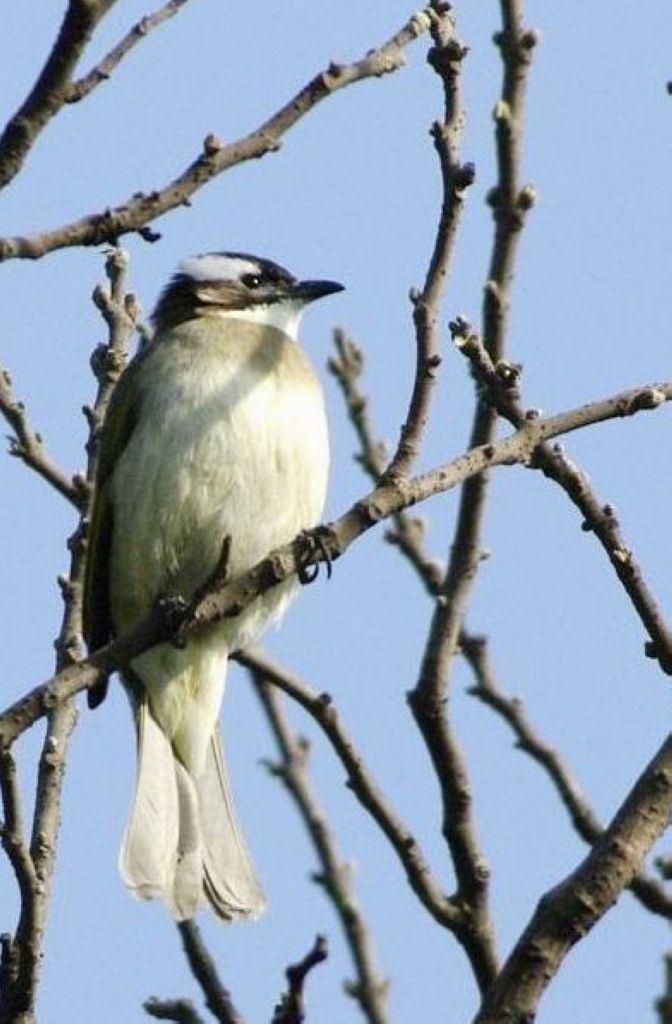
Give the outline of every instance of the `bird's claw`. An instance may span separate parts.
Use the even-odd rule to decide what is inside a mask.
[[[296,540],[295,551],[298,566],[297,571],[298,579],[303,586],[315,581],[319,574],[321,560],[326,565],[327,579],[331,578],[334,557],[330,548],[331,532],[327,526],[322,526],[310,531],[302,531]],[[320,554],[320,561],[314,561],[315,556]]]

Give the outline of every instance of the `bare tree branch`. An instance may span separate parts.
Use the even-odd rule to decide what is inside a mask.
[[[459,904],[469,910],[472,925],[461,938],[482,992],[489,987],[498,969],[488,903],[488,869],[477,839],[467,767],[446,709],[451,665],[458,650],[464,614],[482,554],[480,539],[487,484],[487,473],[466,480],[462,489],[447,571],[439,589],[418,680],[409,697],[409,703],[431,759],[442,796],[443,816],[442,828],[457,875]],[[507,21],[505,12],[503,32],[498,36],[504,63],[502,98],[496,109],[497,132],[498,184],[491,197],[496,227],[486,296],[496,288],[505,300],[508,293],[516,247],[514,242],[522,224],[522,216],[511,216],[519,204],[517,173],[522,122],[522,104],[526,77],[522,72],[524,54],[527,59],[531,47],[521,48],[522,23]],[[477,406],[472,431],[472,446],[489,443],[494,436],[496,415]],[[488,326],[488,338],[495,351],[504,344],[505,316]],[[484,315],[490,310],[490,303],[485,302]]]
[[[236,654],[236,660],[251,670],[262,673],[268,681],[282,690],[303,707],[323,731],[340,760],[347,774],[347,784],[362,805],[368,812],[388,840],[406,872],[409,883],[423,905],[437,922],[446,927],[453,928],[460,918],[460,910],[444,892],[433,876],[416,839],[396,814],[377,786],[361,755],[341,723],[330,696],[316,693],[302,681],[284,671],[262,651],[255,647],[248,647]]]
[[[497,684],[488,653],[486,638],[477,636],[462,635],[461,649],[474,674],[475,682],[468,692],[491,708],[509,725],[515,736],[518,748],[526,753],[544,769],[555,787],[576,831],[586,843],[593,845],[604,832],[603,826],[586,801],[558,753],[540,738],[530,722],[519,699],[508,697]],[[672,900],[661,883],[643,871],[634,877],[629,887],[640,903],[650,911],[667,919],[672,919]]]
[[[80,509],[82,501],[82,491],[77,481],[67,476],[57,465],[45,449],[41,436],[30,427],[24,405],[14,397],[10,374],[0,366],[0,412],[13,431],[13,435],[9,439],[9,454],[20,459],[28,466],[34,470],[74,506]]]
[[[666,952],[664,959],[665,982],[663,995],[655,1001],[655,1008],[659,1018],[659,1024],[672,1024],[672,952]]]
[[[2,796],[3,812],[3,820],[0,826],[0,840],[15,873],[22,901],[29,900],[36,881],[34,867],[25,838],[20,796],[17,782],[15,761],[10,751],[4,750],[0,756],[0,792]],[[3,984],[0,992],[6,990]]]
[[[276,113],[256,129],[236,142],[226,145],[212,135],[205,139],[202,153],[175,179],[161,189],[135,194],[124,203],[51,230],[28,236],[0,239],[0,261],[15,258],[37,259],[56,249],[78,245],[96,245],[115,242],[127,232],[140,232],[149,241],[158,237],[146,226],[158,217],[182,205],[198,190],[218,175],[236,165],[278,150],[285,134],[320,102],[341,89],[361,81],[395,71],[405,63],[404,49],[430,28],[436,18],[430,7],[416,13],[389,41],[360,60],[347,65],[333,64],[315,77]],[[87,0],[71,0],[83,4]]]
[[[357,1000],[365,1018],[372,1024],[388,1024],[389,1019],[386,1008],[387,981],[380,976],[376,967],[369,928],[357,903],[352,883],[351,868],[341,858],[332,832],[309,779],[307,768],[309,746],[308,741],[295,735],[288,722],[277,689],[269,684],[261,668],[253,664],[249,667],[255,688],[280,751],[281,763],[269,763],[269,770],[281,779],[296,804],[319,860],[322,869],[314,878],[324,889],[330,899],[339,918],[356,971],[356,980],[347,982],[346,991]]]
[[[145,1001],[143,1007],[148,1015],[156,1019],[170,1020],[182,1024],[205,1024],[204,1020],[194,1007],[190,1000],[184,999],[164,1000],[153,997]]]
[[[616,573],[651,639],[645,648],[647,656],[656,659],[666,674],[672,674],[672,636],[659,606],[648,586],[630,548],[625,541],[613,506],[601,503],[592,490],[585,474],[565,454],[561,446],[545,444],[539,446],[529,464],[532,468],[539,469],[563,489],[583,517],[582,528],[587,532],[593,532],[605,551]],[[515,427],[520,427],[539,414],[523,408],[518,391],[519,367],[501,361],[494,365],[486,350],[467,322],[459,318],[450,325],[455,342],[470,362],[476,379],[484,388],[493,407]],[[641,406],[652,407],[662,403],[664,390],[652,389],[636,390],[621,394],[614,408],[616,415],[627,416],[637,412]]]
[[[275,550],[244,575],[204,595],[197,609],[185,608],[180,602],[164,603],[128,634],[115,640],[75,666],[68,667],[9,706],[0,716],[0,749],[10,747],[17,737],[47,712],[53,704],[95,684],[122,665],[156,644],[182,638],[192,631],[203,630],[216,621],[237,615],[262,593],[311,564],[335,560],[366,532],[386,519],[434,495],[446,492],[470,477],[493,466],[531,463],[540,444],[549,439],[591,424],[655,409],[672,398],[671,381],[637,388],[546,418],[532,416],[516,431],[502,440],[473,450],[427,473],[394,484],[382,483],[358,501],[337,520],[301,535],[291,542]]]
[[[460,891],[460,904],[470,907],[472,926],[463,933],[481,988],[487,988],[496,973],[496,956],[487,907],[487,868],[477,843],[470,811],[471,797],[463,758],[445,712],[442,697],[438,702],[424,690],[424,696],[415,689],[411,703],[431,753],[443,799],[444,811],[443,830],[454,858]],[[362,364],[361,351],[341,332],[337,332],[335,339],[337,354],[328,363],[342,390],[350,418],[357,434],[360,450],[358,459],[368,474],[375,480],[381,475],[384,454],[375,439],[368,415],[368,404],[359,386]],[[422,545],[422,523],[402,511],[394,517],[395,527],[385,536],[399,547],[416,569],[430,594],[437,598],[443,594],[444,575],[437,563],[427,558]],[[436,606],[442,611],[435,618],[422,670],[422,684],[441,682],[441,674],[448,670],[447,651],[452,652],[455,641],[450,631],[445,631],[446,616],[451,614],[445,597]],[[449,620],[459,625],[461,616]]]
[[[108,80],[121,62],[136,45],[143,40],[157,27],[177,14],[189,0],[169,0],[153,13],[144,17],[134,25],[115,47],[82,78],[69,82],[65,90],[65,102],[69,104],[77,103],[86,97],[99,85]]]
[[[409,696],[409,702],[432,762],[441,795],[443,812],[442,832],[448,847],[457,878],[457,892],[454,898],[462,912],[462,926],[454,932],[468,957],[480,990],[486,991],[497,975],[498,963],[493,927],[488,906],[489,870],[478,841],[472,809],[471,787],[466,762],[446,710],[445,686],[453,643],[443,629],[441,612],[444,606],[437,603],[416,686]]]
[[[20,915],[14,936],[4,935],[0,976],[0,1023],[9,1024],[32,1024],[37,984],[42,960],[42,948],[55,858],[56,842],[59,825],[60,794],[68,741],[76,717],[73,707],[65,706],[54,711],[50,717],[38,770],[38,784],[31,843],[27,846],[21,829],[14,767],[9,752],[3,751],[0,760],[0,776],[6,824],[2,828],[2,843],[16,874],[20,895]]]
[[[69,738],[76,722],[76,710],[70,696],[62,700],[51,701],[45,707],[48,723],[37,774],[37,788],[30,847],[27,851],[19,831],[16,811],[12,809],[12,773],[5,777],[3,789],[14,844],[6,844],[19,881],[21,909],[15,936],[4,947],[13,969],[3,973],[3,987],[0,993],[0,1020],[32,1022],[42,956],[42,950],[60,823],[61,796]],[[111,294],[104,305],[109,329],[108,360],[100,356],[98,397],[89,417],[92,433],[96,430],[114,384],[114,372],[134,323],[125,312],[132,304],[124,301],[126,260],[123,253],[115,252],[108,259],[106,267],[111,284]],[[81,520],[69,543],[71,559],[69,576],[59,578],[65,608],[61,628],[55,645],[57,672],[67,671],[81,659],[81,622],[85,548],[84,541],[83,511]],[[85,503],[95,467],[95,443],[90,439],[86,477],[77,483],[79,503]],[[8,767],[9,750],[5,748],[2,753],[3,763]],[[113,298],[118,304],[117,315],[112,312]],[[22,409],[19,422],[25,426]]]
[[[326,959],[328,955],[326,938],[318,935],[313,947],[301,961],[287,968],[286,974],[288,982],[288,990],[282,997],[274,1013],[272,1024],[302,1024],[305,1020],[305,1010],[304,987],[307,976],[314,968]]]
[[[525,720],[519,702],[509,700],[494,692],[495,683],[484,662],[486,654],[483,642],[462,632],[459,638],[459,647],[477,673],[478,685],[472,692],[494,706],[506,717],[516,732],[522,748],[539,757],[555,782],[580,834],[592,844],[602,832],[602,827],[572,783],[557,755],[538,740]],[[357,459],[375,480],[384,457],[375,439],[368,415],[368,403],[359,386],[362,364],[362,354],[352,342],[341,333],[336,338],[337,356],[330,360],[330,367],[343,391],[349,415],[357,433],[360,449]],[[423,548],[421,524],[402,512],[396,519],[397,524],[390,536],[417,570],[429,593],[436,596],[440,593],[443,575],[436,562],[428,558]],[[672,908],[672,903],[661,885],[643,871],[633,879],[630,888],[633,893],[648,910],[667,918]],[[486,690],[485,675],[491,681]]]
[[[529,68],[537,36],[523,25],[522,2],[501,0],[502,30],[494,37],[502,56],[503,76],[500,98],[495,107],[497,182],[489,197],[495,224],[493,243],[483,301],[483,332],[487,349],[497,360],[504,352],[510,289],[518,242],[526,214],[533,202],[533,191],[520,185],[520,169],[524,104]],[[441,656],[444,660],[443,685],[440,673],[434,672],[435,683],[425,689],[428,714],[441,700],[441,687],[445,689],[450,663],[457,650],[460,631],[472,584],[482,558],[481,537],[489,474],[483,473],[468,478],[461,491],[448,568],[440,589],[442,601],[437,603],[432,629],[434,650],[438,652],[440,639]],[[469,447],[490,446],[495,436],[497,417],[496,411],[478,402],[474,414]]]
[[[126,290],[128,271],[128,255],[123,249],[115,247],[108,250],[105,267],[109,285],[105,287],[97,286],[94,290],[92,297],[108,328],[108,338],[94,350],[91,362],[98,384],[98,389],[93,408],[85,410],[93,432],[89,447],[89,455],[95,457],[95,447],[97,436],[105,416],[112,393],[128,359],[130,338],[139,327],[140,308],[135,295]],[[92,463],[87,472],[90,477],[95,469]]]
[[[70,77],[96,26],[116,0],[69,0],[64,18],[50,54],[32,90],[22,105],[9,121],[0,137],[0,189],[9,183],[20,171],[29,151],[44,127],[60,110],[65,102]]]
[[[204,942],[195,920],[179,921],[177,927],[182,939],[183,948],[191,970],[202,990],[207,1005],[216,1020],[222,1024],[243,1024],[243,1020],[233,1005],[230,995],[218,976],[217,970]]]
[[[489,270],[483,298],[483,333],[487,350],[494,360],[503,358],[510,291],[518,243],[526,215],[534,204],[535,196],[532,186],[521,184],[522,135],[527,84],[532,57],[539,38],[537,31],[525,27],[522,0],[500,0],[502,28],[493,38],[500,51],[503,68],[503,78],[500,98],[494,110],[497,169],[497,182],[487,198],[496,224]],[[486,443],[484,434],[479,443]]]
[[[459,157],[459,147],[464,121],[460,85],[461,65],[467,51],[457,39],[449,5],[438,1],[432,5],[436,17],[431,29],[433,45],[428,54],[428,62],[441,78],[444,94],[444,117],[432,125],[432,134],[440,163],[443,189],[442,206],[434,246],[422,291],[411,290],[416,341],[416,371],[406,420],[402,427],[398,447],[385,473],[391,480],[407,476],[418,454],[428,416],[433,385],[440,362],[438,320],[466,190],[474,181],[474,168],[472,164],[461,165]]]
[[[364,362],[363,352],[343,330],[337,329],[334,333],[335,354],[329,358],[327,366],[340,387],[346,406],[347,412],[356,434],[359,447],[355,459],[374,483],[378,483],[384,471],[387,460],[384,444],[376,439],[369,415],[369,402],[360,385]],[[436,597],[445,574],[440,565],[426,555],[422,543],[424,535],[424,525],[422,520],[403,511],[392,516],[394,526],[386,531],[385,539],[399,548],[413,565],[430,594]]]
[[[99,382],[99,391],[93,407],[85,407],[91,433],[89,448],[95,445],[110,395],[127,359],[129,337],[136,328],[140,310],[134,296],[125,292],[127,257],[121,249],[112,249],[108,255],[106,266],[111,285],[111,291],[101,287],[94,289],[93,299],[108,326],[109,336],[107,342],[98,346],[92,357],[92,364]],[[61,470],[47,452],[41,435],[31,428],[24,404],[15,398],[9,373],[0,366],[0,412],[14,432],[9,439],[9,454],[20,459],[44,479],[76,508],[81,510],[88,499],[89,485],[86,478],[92,479],[90,467],[85,477],[79,474],[69,477]]]
[[[569,951],[612,906],[640,869],[644,858],[667,825],[672,808],[672,736],[667,738],[628,795],[612,822],[577,868],[558,885],[544,895],[493,986],[486,994],[473,1024],[499,1024],[503,1021],[534,1021],[539,1001]]]
[[[503,357],[505,343],[510,291],[518,243],[526,214],[533,204],[534,194],[530,188],[521,186],[520,172],[524,107],[528,75],[537,35],[524,27],[522,5],[516,0],[501,0],[502,29],[494,38],[502,56],[503,76],[500,98],[494,109],[497,168],[497,182],[487,198],[493,211],[495,228],[487,280],[484,290],[482,315],[484,343],[494,361]],[[444,585],[444,592],[449,598],[448,604],[453,613],[451,622],[445,626],[457,637],[471,580],[481,559],[481,535],[488,480],[487,473],[467,480],[461,492],[456,525],[453,533],[451,558]],[[479,403],[475,408],[469,447],[490,444],[495,436],[497,416],[494,410]],[[456,594],[458,583],[463,593]]]

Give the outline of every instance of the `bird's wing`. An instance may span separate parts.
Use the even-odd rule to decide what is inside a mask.
[[[91,653],[106,644],[113,636],[109,597],[109,563],[113,531],[113,507],[110,498],[110,479],[117,461],[129,441],[139,417],[140,398],[137,386],[137,376],[145,351],[128,364],[120,379],[109,402],[100,438],[92,507],[87,535],[87,553],[83,600],[83,634]],[[104,686],[101,691],[94,689],[89,692],[89,705],[95,707],[105,696]]]

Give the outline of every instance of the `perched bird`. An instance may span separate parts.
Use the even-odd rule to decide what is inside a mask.
[[[184,260],[160,297],[153,315],[154,336],[121,374],[101,432],[95,498],[89,526],[84,631],[91,652],[134,627],[162,596],[192,597],[216,568],[225,538],[230,540],[228,575],[235,579],[272,550],[320,520],[326,490],[329,456],[323,391],[297,340],[299,321],[308,303],[343,289],[332,281],[299,281],[275,262],[240,253],[213,253]],[[138,897],[163,899],[177,920],[189,919],[207,901],[222,920],[257,916],[265,902],[235,816],[217,724],[228,657],[281,615],[298,585],[291,579],[261,596],[240,615],[189,638],[183,648],[162,644],[134,659],[121,675],[135,716],[138,758],[136,791],[120,854],[120,871],[127,885]],[[104,698],[104,689],[89,693],[92,707]]]

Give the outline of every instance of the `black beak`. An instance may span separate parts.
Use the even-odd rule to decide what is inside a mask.
[[[344,290],[344,286],[338,283],[332,281],[318,280],[297,282],[293,287],[295,295],[305,303],[309,303],[321,298]]]

